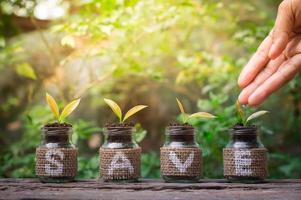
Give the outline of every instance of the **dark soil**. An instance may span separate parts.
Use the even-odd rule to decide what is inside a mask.
[[[134,126],[134,123],[130,123],[132,122],[128,123],[109,123],[105,125],[106,129],[107,129],[108,141],[109,142],[117,142],[123,143],[130,142],[132,139],[132,130]]]
[[[239,123],[237,124],[236,124],[232,127],[234,130],[243,129],[255,129],[258,128],[254,125],[250,125],[244,126],[243,124]]]
[[[182,142],[193,142],[194,138],[194,127],[187,123],[184,124],[173,122],[169,124],[168,129],[168,133],[171,141],[177,142],[175,141]]]
[[[187,123],[183,124],[184,123],[171,122],[171,124],[170,122],[168,126],[169,128],[176,127],[182,127],[183,129],[192,128],[193,128],[193,126]]]
[[[230,133],[239,134],[256,134],[258,129],[258,127],[254,125],[246,126],[245,126],[242,124],[237,124],[233,126],[230,132]]]
[[[72,127],[72,125],[68,123],[60,123],[57,122],[53,123],[49,123],[43,126],[46,128],[51,127],[65,127],[63,128],[68,127]]]
[[[43,126],[42,129],[42,134],[46,135],[44,137],[46,143],[68,143],[69,141],[69,134],[73,133],[72,132],[72,125],[67,123],[60,123],[54,122],[56,123],[49,123]]]
[[[130,128],[134,127],[134,123],[130,122],[126,123],[118,123],[114,122],[116,123],[109,123],[105,124],[105,127],[109,129],[114,128]]]

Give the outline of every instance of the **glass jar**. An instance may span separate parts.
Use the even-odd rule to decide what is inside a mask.
[[[225,176],[230,182],[234,182],[253,183],[262,182],[267,175],[267,151],[263,144],[260,141],[258,128],[255,126],[234,126],[230,131],[231,139],[230,141],[224,150],[224,172]],[[226,172],[229,168],[230,173]]]
[[[161,150],[161,170],[162,178],[167,182],[196,182],[200,179],[201,171],[201,154],[199,146],[195,140],[195,135],[193,127],[188,125],[172,125],[174,126],[169,126],[166,132],[166,140]],[[164,168],[170,168],[169,166],[173,165],[175,161],[171,161],[170,154],[176,151],[178,156],[184,152],[188,152],[189,153],[193,152],[193,162],[189,164],[194,166],[193,168],[198,170],[193,172],[193,175],[187,173],[183,171],[183,173],[178,173],[176,168],[174,168],[175,176],[171,172],[166,173]],[[188,155],[183,159],[187,159]],[[182,165],[183,163],[186,161],[182,161]],[[190,170],[188,166],[187,170]]]
[[[103,145],[102,144],[102,148],[109,149],[120,149],[133,148],[137,148],[139,147],[137,143],[132,139],[133,127],[124,127],[120,126],[122,127],[107,127],[105,137],[105,141]]]
[[[133,126],[113,126],[106,128],[105,139],[104,143],[100,149],[100,172],[102,180],[106,182],[137,182],[140,175],[140,163],[141,149],[135,141],[134,141],[132,136],[133,132]]]
[[[41,182],[54,182],[58,183],[63,182],[69,182],[73,181],[76,175],[77,171],[77,149],[71,141],[71,136],[73,132],[72,126],[67,126],[57,127],[49,126],[45,126],[41,129],[42,133],[42,140],[41,145],[37,148],[36,153],[36,172]]]

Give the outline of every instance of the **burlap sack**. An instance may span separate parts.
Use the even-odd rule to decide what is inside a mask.
[[[197,148],[177,148],[162,147],[160,150],[161,173],[162,176],[177,176],[200,177],[202,173],[202,153],[201,149]]]
[[[223,149],[224,171],[224,176],[231,176],[254,177],[258,177],[262,179],[266,178],[268,174],[267,165],[267,149],[265,148],[240,149],[230,148],[226,148],[224,149]]]
[[[37,148],[36,151],[36,175],[39,177],[75,177],[77,173],[77,148]]]
[[[128,149],[112,149],[100,148],[99,150],[100,162],[100,166],[99,170],[100,172],[100,176],[104,181],[109,180],[125,180],[138,179],[140,176],[140,165],[141,149],[139,146],[138,148]]]

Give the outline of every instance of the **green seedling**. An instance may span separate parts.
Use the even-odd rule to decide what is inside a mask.
[[[246,115],[243,109],[238,101],[236,103],[236,108],[238,115],[240,119],[240,121],[244,126],[248,126],[250,122],[251,121],[259,117],[268,113],[268,111],[264,110],[258,111],[254,113],[247,117],[246,116]]]
[[[146,105],[139,105],[135,106],[128,111],[127,112],[123,117],[123,114],[118,104],[112,100],[108,99],[104,99],[105,103],[109,106],[119,119],[119,123],[123,123],[130,117],[141,110],[147,107]]]
[[[191,114],[187,114],[184,109],[183,105],[180,101],[180,100],[176,98],[177,103],[181,112],[182,117],[181,121],[183,124],[188,123],[190,119],[195,118],[205,118],[210,119],[215,118],[217,117],[211,114],[206,112],[199,112]]]
[[[55,117],[58,122],[59,123],[60,123],[66,119],[66,117],[70,115],[76,108],[79,104],[80,103],[80,99],[77,99],[72,101],[65,106],[61,113],[60,112],[57,104],[55,100],[50,94],[46,93],[46,100],[51,110]]]

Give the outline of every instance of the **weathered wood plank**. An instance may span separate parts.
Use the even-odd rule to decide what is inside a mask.
[[[224,180],[204,180],[199,183],[190,184],[170,183],[165,183],[160,180],[143,180],[138,183],[116,184],[118,183],[105,183],[94,180],[81,180],[76,182],[60,184],[48,183],[41,183],[35,179],[0,179],[0,199],[119,199],[185,199],[189,198],[196,199],[266,199],[301,199],[301,180],[270,180],[265,183],[257,184],[250,184],[228,183]]]

